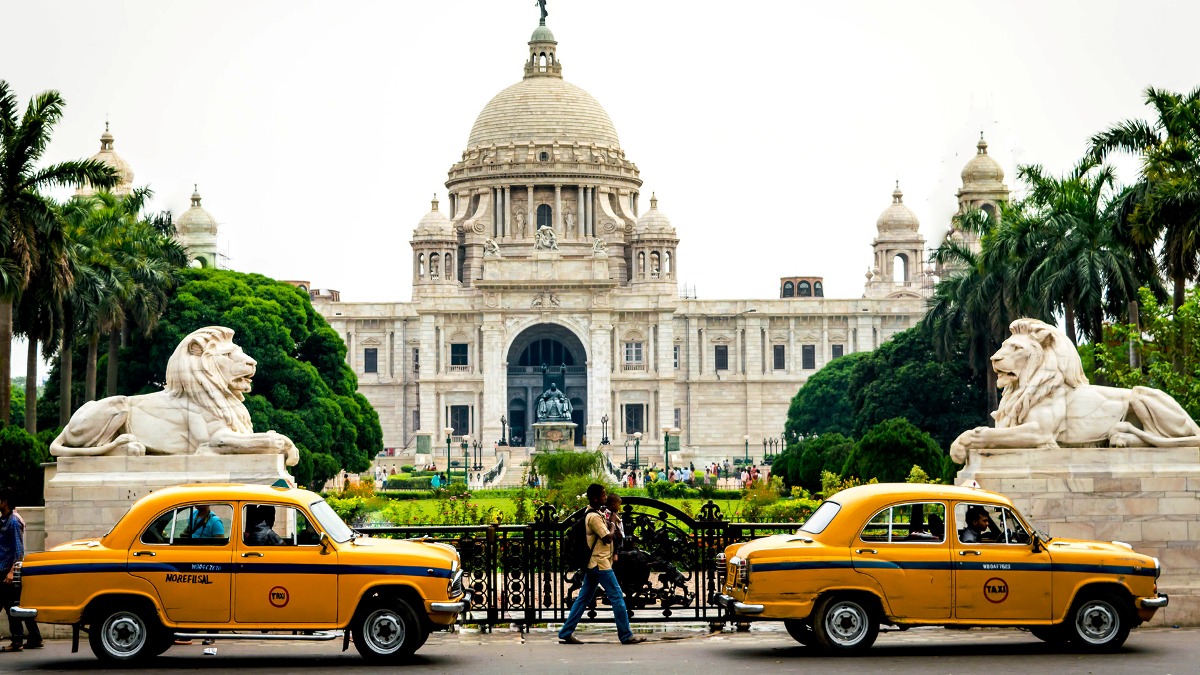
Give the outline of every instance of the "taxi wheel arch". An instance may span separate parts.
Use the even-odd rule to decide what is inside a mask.
[[[424,614],[422,598],[415,590],[407,587],[387,587],[380,589],[374,589],[365,594],[350,625],[356,649],[366,659],[377,661],[394,661],[407,659],[423,644],[429,632],[421,619]]]
[[[161,646],[169,633],[159,619],[153,603],[140,596],[103,596],[91,602],[84,614],[88,629],[89,645],[96,657],[104,661],[123,662],[143,660],[162,653]]]
[[[1084,651],[1099,652],[1110,652],[1119,649],[1125,642],[1134,623],[1129,593],[1122,587],[1114,585],[1096,585],[1083,588],[1076,596],[1063,626],[1074,646]]]
[[[860,592],[832,592],[825,595],[817,602],[811,618],[816,645],[827,652],[837,655],[849,655],[861,653],[870,647],[878,637],[879,625],[882,615],[882,607],[878,598],[870,593]]]

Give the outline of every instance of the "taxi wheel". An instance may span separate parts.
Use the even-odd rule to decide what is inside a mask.
[[[364,607],[359,614],[359,618],[352,630],[355,647],[363,657],[372,660],[401,660],[412,655],[424,641],[423,631],[411,607],[401,599],[384,599]]]
[[[878,635],[879,626],[868,604],[860,596],[840,595],[832,595],[825,598],[818,606],[814,614],[813,630],[817,645],[831,653],[841,655],[856,654],[866,650],[874,643]]]
[[[94,654],[100,659],[106,661],[133,661],[148,658],[162,652],[157,649],[161,644],[162,628],[158,625],[157,618],[136,609],[125,607],[110,606],[101,608],[93,614],[88,631],[89,644]]]
[[[795,619],[788,619],[783,622],[790,636],[802,645],[809,646],[815,644],[815,637],[812,625],[807,621]]]
[[[1097,652],[1115,651],[1125,642],[1131,629],[1131,622],[1122,602],[1112,593],[1095,593],[1082,596],[1076,600],[1069,616],[1069,631],[1071,642],[1082,650]]]

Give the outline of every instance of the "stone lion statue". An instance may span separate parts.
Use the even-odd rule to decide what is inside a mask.
[[[1091,385],[1086,378],[1076,349],[1060,329],[1035,319],[1022,318],[1010,323],[1011,335],[990,359],[999,385],[1003,391],[998,410],[992,414],[996,422],[995,428],[979,427],[962,433],[951,446],[951,458],[960,463],[965,462],[968,448],[1052,448],[1060,446],[1093,447],[1107,444],[1113,447],[1147,446],[1174,447],[1200,445],[1200,428],[1174,398],[1159,390],[1140,386],[1129,389]]]
[[[53,456],[88,456],[112,454],[143,455],[148,453],[170,455],[199,454],[284,454],[287,466],[295,466],[298,461],[298,451],[290,438],[272,431],[255,434],[243,397],[250,390],[257,363],[232,341],[234,331],[223,327],[206,327],[193,332],[179,344],[167,363],[165,391],[142,395],[110,397],[86,403],[74,414],[62,432],[50,445]]]

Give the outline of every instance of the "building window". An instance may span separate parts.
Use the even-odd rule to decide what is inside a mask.
[[[673,369],[680,369],[680,361],[681,349],[680,345],[673,345]]]
[[[806,370],[813,370],[816,368],[815,361],[815,345],[802,345],[802,368]]]
[[[823,297],[823,287],[822,282],[818,281],[813,283],[814,293],[814,297]]]
[[[429,257],[429,280],[438,280],[440,271],[440,255],[437,253],[431,253]]]
[[[364,351],[364,373],[378,373],[378,352],[377,348],[366,348]]]
[[[782,297],[787,298],[794,297],[794,284],[790,281],[786,281],[783,285],[782,293]]]
[[[797,297],[811,297],[812,295],[811,284],[807,281],[800,281],[797,285]]]
[[[538,227],[553,227],[552,216],[552,211],[550,206],[546,204],[542,204],[537,207],[536,215]]]
[[[453,435],[458,436],[466,435],[470,433],[470,406],[466,405],[451,405],[449,408],[449,426],[453,428]]]
[[[422,278],[425,276],[425,256],[423,253],[418,255],[418,276]]]
[[[785,345],[773,345],[773,370],[783,370],[786,368],[785,361]]]
[[[674,427],[678,429],[682,427],[682,408],[674,408]]]
[[[844,345],[840,344],[833,344],[832,347],[832,358],[836,359],[844,355]]]
[[[628,435],[640,432],[645,433],[645,404],[623,404],[624,433]]]
[[[625,363],[630,364],[641,364],[643,361],[643,342],[626,342],[624,346],[625,350]]]
[[[728,345],[716,345],[714,349],[715,366],[715,370],[729,370],[728,357]]]
[[[517,365],[535,367],[543,364],[554,365],[564,364],[568,366],[576,365],[572,353],[559,341],[552,339],[539,339],[531,342],[522,352]]]
[[[420,368],[419,353],[419,348],[412,348],[412,369],[414,374],[419,372]]]
[[[419,410],[412,410],[412,427],[414,431],[420,430],[420,414]]]
[[[452,343],[451,346],[450,362],[452,366],[469,366],[468,350],[469,346],[467,343]]]

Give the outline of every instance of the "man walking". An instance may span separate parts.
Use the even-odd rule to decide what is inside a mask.
[[[14,566],[24,558],[24,521],[15,511],[13,491],[7,487],[0,487],[0,581],[0,604],[6,609],[18,603],[17,590],[14,585]],[[0,652],[18,652],[27,647],[33,649],[40,648],[44,645],[36,620],[15,618],[10,615],[9,620],[12,644],[0,648]],[[26,627],[28,631],[28,643],[25,634]]]
[[[598,586],[603,588],[609,600],[617,627],[619,638],[622,644],[637,644],[645,642],[645,638],[634,636],[631,630],[622,590],[612,569],[613,551],[613,537],[600,510],[606,504],[607,492],[603,485],[592,483],[586,492],[590,507],[585,516],[587,546],[591,549],[591,555],[582,585],[566,620],[558,634],[561,644],[583,644],[580,640],[574,637],[573,633],[585,610],[590,603]]]

